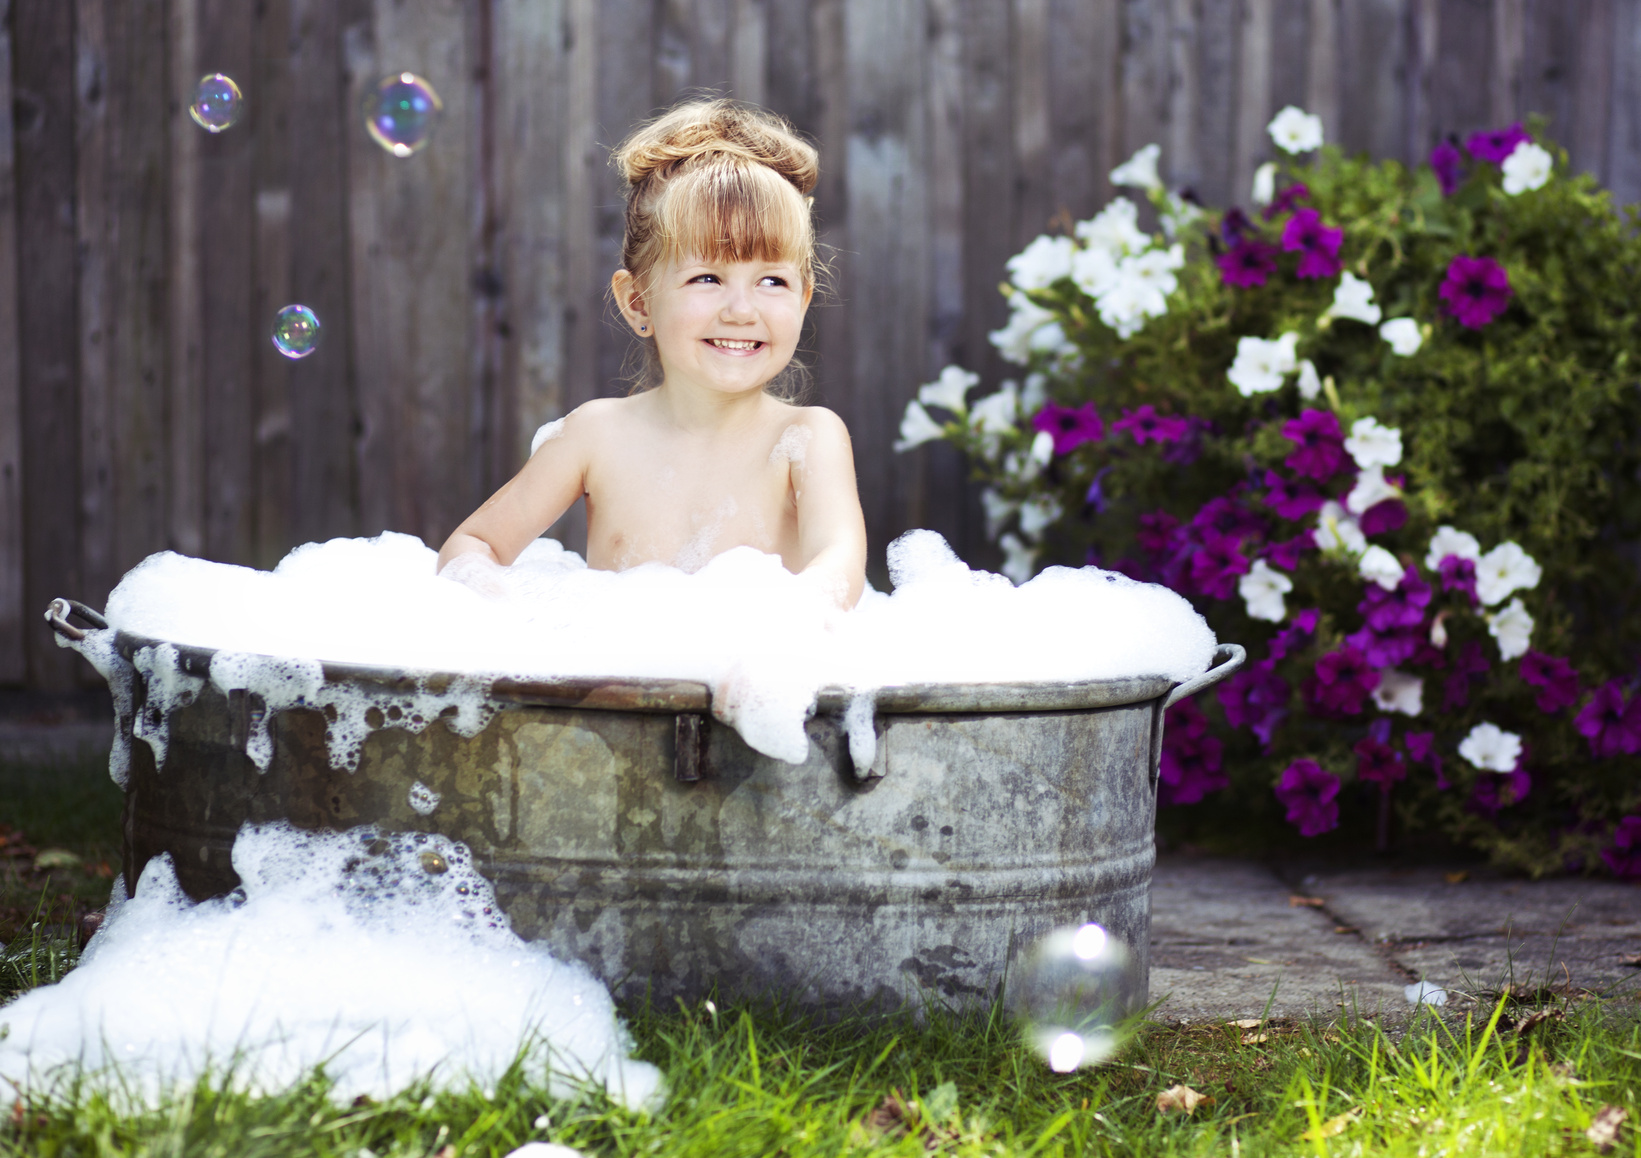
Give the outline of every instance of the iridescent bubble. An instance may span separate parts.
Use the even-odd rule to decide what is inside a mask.
[[[442,102],[428,81],[409,71],[383,78],[366,96],[364,109],[367,131],[376,142],[397,157],[407,157],[425,147],[442,110]]]
[[[240,89],[230,77],[220,73],[213,73],[202,77],[195,89],[189,108],[189,113],[194,122],[211,133],[220,133],[235,123],[243,110],[243,97]]]
[[[1127,950],[1096,923],[1054,930],[1030,949],[1019,963],[1012,983],[1014,1003],[1022,1018],[1027,1041],[1055,1072],[1067,1073],[1103,1061],[1115,1052],[1121,1041],[1121,1023],[1129,1013],[1130,985]]]
[[[320,323],[313,311],[304,305],[294,304],[283,308],[277,313],[272,335],[273,343],[280,353],[291,359],[300,359],[312,353],[318,346],[320,335]]]

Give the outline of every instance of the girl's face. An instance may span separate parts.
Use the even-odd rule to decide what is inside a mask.
[[[812,291],[804,286],[797,265],[785,262],[686,259],[655,268],[646,291],[639,295],[629,276],[625,293],[618,272],[616,292],[626,318],[642,336],[654,336],[667,384],[691,384],[731,396],[760,390],[789,363],[794,354]]]

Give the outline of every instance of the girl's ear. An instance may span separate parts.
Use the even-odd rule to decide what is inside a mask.
[[[630,271],[623,268],[612,273],[611,286],[612,294],[624,318],[639,337],[650,337],[653,333],[653,327],[637,281]]]

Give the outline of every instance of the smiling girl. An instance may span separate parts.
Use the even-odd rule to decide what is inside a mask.
[[[440,571],[483,588],[487,569],[511,562],[580,498],[586,498],[589,566],[618,571],[651,562],[692,570],[738,545],[777,555],[839,607],[852,608],[863,590],[866,541],[847,429],[831,410],[795,405],[781,397],[779,379],[792,360],[817,277],[809,194],[819,174],[816,153],[782,119],[726,100],[686,102],[633,133],[613,156],[628,184],[622,267],[612,275],[611,290],[622,317],[644,346],[645,368],[634,394],[588,402],[538,434],[536,448],[520,472],[457,528],[439,552]]]

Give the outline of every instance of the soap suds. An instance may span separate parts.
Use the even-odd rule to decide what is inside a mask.
[[[313,834],[276,824],[242,828],[231,856],[244,885],[226,897],[193,904],[180,889],[168,855],[150,860],[130,901],[118,886],[107,917],[74,971],[0,1009],[0,1089],[49,1088],[55,1079],[112,1072],[110,1085],[149,1103],[205,1074],[232,1075],[233,1083],[258,1093],[286,1089],[323,1063],[339,1104],[365,1095],[382,1101],[429,1074],[436,1089],[492,1088],[526,1047],[533,1072],[549,1066],[548,1085],[562,1095],[590,1082],[631,1107],[654,1106],[660,1097],[660,1072],[630,1057],[631,1045],[606,989],[582,965],[560,962],[514,935],[464,845],[433,834],[385,834],[372,828]]]
[[[785,461],[796,467],[801,467],[805,460],[806,451],[813,435],[811,428],[802,424],[792,424],[785,428],[769,456],[769,464],[773,466]]]
[[[538,428],[533,437],[530,446],[530,455],[533,456],[545,442],[560,438],[564,432],[565,418],[560,418],[544,424]]]
[[[371,539],[341,539],[297,548],[270,573],[161,553],[133,568],[109,598],[107,617],[116,628],[151,639],[276,658],[249,663],[236,657],[210,669],[218,687],[242,685],[271,704],[295,696],[327,714],[333,764],[352,768],[372,727],[423,728],[436,718],[466,735],[480,730],[494,709],[485,695],[493,678],[650,677],[701,681],[714,689],[714,712],[763,753],[798,762],[810,751],[804,723],[822,686],[862,693],[906,683],[1068,682],[1152,675],[1183,683],[1207,669],[1215,641],[1206,624],[1181,595],[1092,568],[1051,568],[1018,588],[1001,576],[968,568],[936,533],[915,530],[889,545],[893,595],[868,589],[853,612],[840,612],[808,581],[786,571],[778,557],[741,546],[714,557],[693,573],[651,562],[622,572],[595,571],[552,539],[537,539],[511,567],[486,569],[489,596],[435,574],[436,553],[412,536],[390,533]],[[412,693],[373,692],[356,682],[311,688],[313,660],[403,669],[417,676]]]

